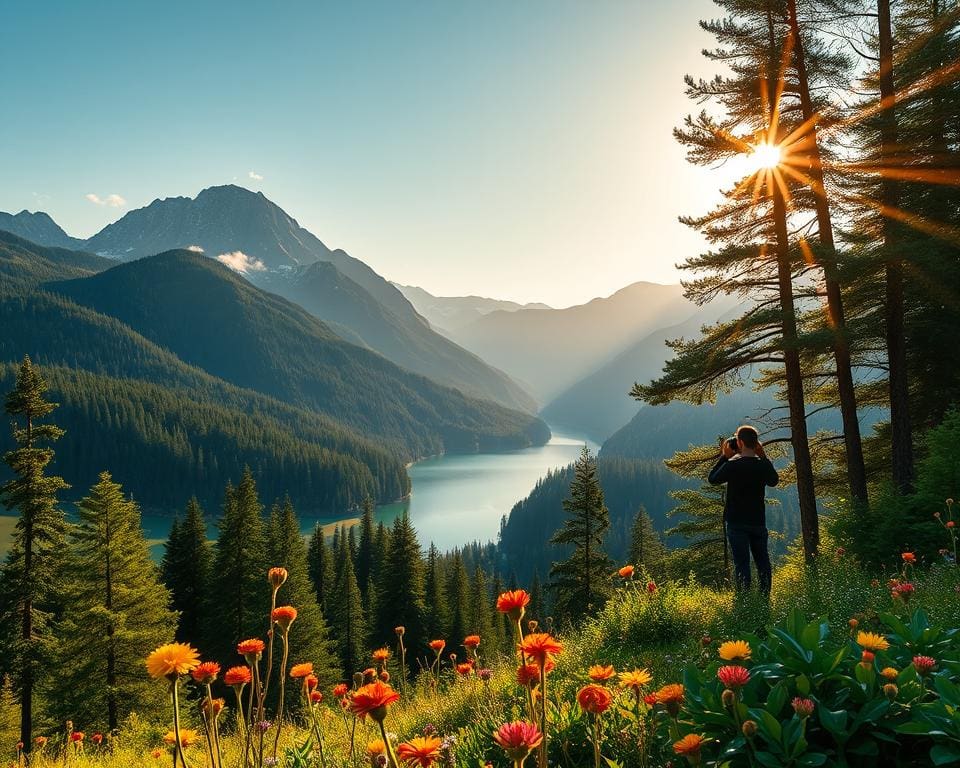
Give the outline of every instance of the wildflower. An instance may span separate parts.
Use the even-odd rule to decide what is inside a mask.
[[[936,660],[928,656],[921,655],[913,656],[913,664],[918,674],[924,676],[930,673],[935,668],[937,663]]]
[[[635,669],[628,672],[621,672],[619,675],[619,680],[621,687],[630,688],[639,696],[640,689],[652,682],[652,676],[648,669]]]
[[[904,552],[901,556],[904,563],[909,564],[915,564],[916,560],[915,554],[911,552]]]
[[[527,657],[531,658],[543,669],[549,659],[563,651],[563,646],[554,638],[550,634],[542,633],[528,634],[519,645],[519,650]]]
[[[886,679],[890,681],[896,681],[900,673],[895,668],[887,667],[882,670],[880,674]]]
[[[208,719],[215,719],[222,711],[225,705],[224,699],[220,698],[213,699],[207,698],[203,701],[202,707],[204,713]]]
[[[618,575],[625,580],[633,579],[634,571],[634,565],[625,565],[618,570]]]
[[[521,721],[502,724],[493,734],[494,741],[504,750],[509,758],[516,763],[522,763],[533,750],[541,745],[543,737],[538,727],[533,723]]]
[[[151,756],[155,759],[160,759],[163,755],[163,751],[159,749],[155,749],[151,752]]]
[[[746,685],[750,679],[750,673],[746,668],[738,665],[728,665],[719,667],[717,674],[718,679],[729,689],[736,690]]]
[[[956,525],[955,521],[951,520],[945,524],[947,529],[951,529],[955,527]]]
[[[486,682],[490,680],[492,676],[492,670],[488,668],[482,668],[477,671],[477,675],[482,681]]]
[[[866,667],[872,665],[875,659],[874,653],[868,650],[863,650],[861,658],[861,664]]]
[[[102,744],[104,738],[102,733],[96,732],[91,737],[91,742],[98,746]],[[22,750],[22,743],[21,748]]]
[[[402,637],[405,633],[405,627],[401,625],[400,626],[396,626],[394,629],[395,634],[399,637]]]
[[[662,704],[673,718],[678,715],[681,706],[684,702],[685,698],[684,686],[681,684],[668,684],[659,689],[655,694],[656,702]]]
[[[478,647],[481,641],[480,635],[470,635],[465,637],[463,642],[463,646],[469,650],[475,651]]]
[[[172,680],[190,672],[199,665],[199,652],[187,643],[171,643],[162,645],[149,654],[146,660],[147,672],[155,679],[166,678]]]
[[[535,685],[539,682],[540,671],[538,666],[534,664],[529,664],[518,667],[517,671],[517,682],[522,687],[529,687]]]
[[[337,698],[344,697],[342,696],[346,695],[349,689],[348,685],[344,683],[341,683],[334,686],[332,690],[333,696]]]
[[[744,721],[741,729],[743,734],[747,739],[751,739],[756,735],[758,728],[758,724],[753,720],[749,719]]]
[[[595,684],[590,684],[580,689],[577,694],[577,701],[583,711],[593,714],[600,714],[606,711],[610,706],[612,702],[612,695],[606,687]]]
[[[736,695],[733,690],[727,688],[723,690],[721,696],[721,700],[724,707],[732,707],[736,702]]]
[[[445,640],[439,639],[434,639],[436,640],[431,640],[428,644],[431,649],[438,655],[443,651],[446,645]]]
[[[272,610],[271,617],[272,621],[282,628],[283,631],[287,631],[292,623],[297,617],[297,609],[292,606],[280,606]]]
[[[855,618],[851,618],[848,620],[848,624],[851,629],[852,630],[856,630],[859,625],[859,621]]]
[[[256,728],[262,733],[264,733],[270,729],[271,725],[270,721],[263,720],[256,723]]]
[[[883,686],[883,691],[888,700],[892,701],[896,699],[899,693],[898,686],[892,683],[888,683]]]
[[[750,646],[746,641],[740,640],[728,641],[721,644],[718,649],[718,653],[721,659],[728,661],[745,661],[751,658],[752,651]]]
[[[416,737],[400,744],[397,749],[397,753],[401,760],[407,764],[421,768],[429,768],[440,756],[441,739],[432,737]]]
[[[530,596],[525,590],[519,589],[505,592],[498,597],[496,605],[498,611],[502,613],[508,614],[512,621],[518,622],[523,618],[526,608],[530,602]]]
[[[706,740],[698,734],[689,734],[673,744],[673,749],[676,754],[682,756],[687,757],[692,764],[698,764],[700,761],[700,755],[701,749]]]
[[[386,715],[388,705],[399,700],[400,696],[390,685],[377,681],[357,689],[351,697],[351,711],[362,719],[368,714],[377,722],[382,722]]]
[[[249,667],[245,666],[236,666],[228,669],[225,673],[223,679],[225,684],[236,687],[238,686],[242,687],[251,681],[251,673]]]
[[[371,654],[372,660],[378,664],[385,664],[390,656],[390,650],[387,648],[380,648],[376,650]]]
[[[372,682],[377,679],[377,673],[375,669],[371,667],[363,670],[362,675],[362,684],[366,685]]]
[[[321,702],[323,698],[323,694],[319,691],[314,690],[309,693],[310,702],[313,704],[317,704]]]
[[[646,586],[647,593],[652,594],[656,592],[658,588],[654,581],[649,581]]]
[[[589,668],[588,673],[589,678],[595,682],[604,682],[613,678],[616,674],[614,667],[611,665],[606,666],[600,665],[594,665]]]
[[[815,708],[815,704],[813,700],[807,698],[795,697],[792,701],[792,707],[800,719],[805,719],[810,717],[813,713]]]
[[[289,673],[290,677],[294,679],[304,679],[313,674],[313,665],[310,661],[304,663],[296,664],[291,667]]]
[[[464,662],[466,663],[457,664],[455,668],[457,673],[458,674],[464,677],[469,676],[473,671],[473,662]]]
[[[70,741],[76,744],[83,742],[85,738],[84,732],[80,731],[72,731],[70,734]]]
[[[380,739],[376,739],[367,743],[366,748],[366,754],[371,758],[386,754],[386,745],[384,741]]]
[[[389,682],[390,678],[389,672],[385,668],[379,672],[378,678],[383,682]]]
[[[280,588],[284,584],[288,577],[287,569],[280,567],[269,568],[268,575],[268,581],[275,590]]]
[[[210,685],[216,680],[220,670],[220,665],[215,662],[202,662],[196,668],[192,670],[191,675],[196,683],[202,685]]]
[[[48,738],[44,736],[39,736],[34,739],[35,745],[40,749],[46,746],[47,742],[48,742]]]
[[[198,731],[191,729],[180,729],[180,748],[186,749],[199,742]],[[169,731],[163,738],[164,743],[170,746],[174,746],[177,740],[174,731]]]
[[[878,588],[880,584],[878,579],[875,578],[871,580],[871,587],[874,588]]]
[[[896,583],[892,588],[892,597],[904,600],[904,602],[908,602],[910,598],[915,593],[915,588],[913,584],[909,582]]]
[[[254,665],[259,659],[265,648],[265,643],[258,638],[252,638],[241,641],[237,646],[237,651],[239,655],[243,656],[249,665]]]

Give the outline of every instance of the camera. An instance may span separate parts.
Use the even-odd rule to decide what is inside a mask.
[[[735,453],[739,453],[738,443],[736,437],[729,437],[726,442],[728,447]]]

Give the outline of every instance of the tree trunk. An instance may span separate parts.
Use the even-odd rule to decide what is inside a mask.
[[[886,296],[885,311],[891,429],[892,472],[894,485],[900,493],[908,493],[912,490],[914,467],[912,427],[909,409],[905,323],[903,265],[901,257],[897,223],[890,214],[900,206],[897,182],[889,178],[880,178],[880,200],[882,208],[885,257]],[[890,0],[877,0],[878,16],[879,82],[881,108],[880,139],[880,166],[886,168],[895,166],[898,134],[893,68],[893,44]]]
[[[34,539],[32,514],[29,510],[30,499],[34,496],[32,487],[28,493],[27,508],[20,511],[24,518],[24,545],[23,586],[23,610],[21,620],[21,637],[24,647],[24,660],[20,682],[20,740],[28,754],[32,748],[32,705],[34,660],[33,659],[33,626],[32,617],[34,588],[33,587],[32,568]],[[32,413],[28,412],[26,416],[26,449],[32,449]]]
[[[788,16],[793,42],[793,55],[798,84],[803,120],[809,125],[807,135],[809,164],[807,170],[814,195],[821,251],[820,264],[823,270],[827,301],[828,320],[833,331],[833,347],[843,428],[849,487],[852,499],[864,507],[868,502],[867,479],[859,424],[850,350],[837,265],[837,257],[828,200],[826,194],[815,114],[810,93],[804,50],[797,13],[796,0],[788,0]]]

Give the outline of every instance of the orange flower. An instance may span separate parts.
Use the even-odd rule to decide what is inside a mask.
[[[163,754],[162,750],[158,749],[154,749],[151,753],[151,756],[155,759],[159,759],[161,758]]]
[[[493,734],[494,741],[504,750],[509,758],[516,763],[522,763],[533,750],[540,746],[544,737],[535,724],[521,721],[502,724]]]
[[[85,736],[84,732],[80,731],[74,731],[70,733],[70,741],[74,743],[80,743],[84,741]]]
[[[440,639],[430,640],[428,645],[438,656],[444,649],[446,644],[444,640]]]
[[[386,754],[386,746],[384,741],[380,739],[376,739],[367,743],[366,748],[366,753],[371,758]]]
[[[678,755],[687,757],[691,762],[695,763],[699,762],[700,753],[705,740],[703,737],[697,734],[689,734],[673,744],[674,752]]]
[[[652,676],[648,669],[634,669],[633,671],[620,673],[619,678],[621,686],[625,688],[631,688],[635,693],[639,694],[640,689],[652,682]]]
[[[657,702],[663,705],[671,716],[675,717],[679,713],[680,707],[685,702],[685,692],[682,684],[668,684],[659,689],[655,694]]]
[[[416,737],[400,744],[397,749],[397,753],[400,759],[407,764],[421,768],[429,768],[440,756],[441,739],[433,737]]]
[[[304,663],[296,664],[291,667],[289,674],[292,679],[300,679],[305,678],[313,673],[313,664],[309,661]]]
[[[456,672],[460,675],[465,677],[470,675],[473,671],[473,662],[464,662],[466,663],[456,664]]]
[[[752,651],[748,642],[740,640],[735,641],[728,641],[721,644],[718,649],[718,653],[721,659],[728,661],[741,661],[750,660]]]
[[[332,690],[334,697],[340,698],[347,694],[349,687],[347,684],[341,683],[334,686]]]
[[[916,557],[914,553],[910,552],[904,552],[901,556],[904,563],[913,564],[916,562]]]
[[[187,729],[180,729],[180,744],[181,748],[186,749],[195,744],[199,741],[197,730]],[[163,738],[164,743],[170,746],[176,745],[176,736],[173,731],[169,731]]]
[[[308,691],[313,691],[318,685],[318,678],[313,674],[308,674],[303,678],[303,682],[304,688]]]
[[[275,590],[284,584],[288,577],[287,569],[280,567],[269,568],[268,575],[268,582],[272,585]]]
[[[254,664],[260,657],[265,648],[265,643],[258,638],[252,638],[241,641],[237,646],[237,652],[247,660],[248,664]]]
[[[519,645],[519,649],[525,656],[534,660],[540,667],[544,667],[547,661],[563,651],[563,646],[554,638],[550,634],[544,633],[534,633],[526,636]]]
[[[398,701],[401,696],[390,685],[376,681],[358,689],[351,697],[351,711],[362,719],[368,714],[378,722],[382,722],[386,715],[388,705]]]
[[[612,702],[612,696],[606,687],[595,684],[590,684],[581,688],[577,695],[577,700],[581,708],[586,712],[593,714],[600,714],[606,711],[610,706]]]
[[[44,736],[39,736],[34,739],[35,746],[41,749],[47,744],[48,738]]]
[[[251,681],[251,673],[249,667],[245,666],[236,666],[228,669],[225,673],[223,679],[225,684],[233,686],[243,686]]]
[[[375,650],[372,654],[372,660],[380,664],[386,663],[390,656],[390,650],[386,648],[382,648]]]
[[[522,620],[526,608],[530,602],[530,596],[525,590],[519,589],[502,593],[497,600],[496,606],[498,611],[509,615],[512,620],[516,622]]]
[[[618,570],[618,575],[622,578],[626,580],[632,578],[635,570],[633,565],[625,565]]]
[[[208,685],[213,683],[219,674],[220,670],[220,665],[215,662],[201,662],[191,673],[193,678],[196,683],[203,685]]]
[[[887,667],[882,670],[880,674],[885,678],[890,681],[894,682],[898,679],[899,673],[895,668]]]
[[[159,647],[149,654],[146,660],[147,671],[153,677],[158,679],[163,678],[174,679],[188,673],[199,665],[199,652],[187,643],[170,643]]]
[[[464,647],[470,650],[476,650],[480,643],[481,639],[479,635],[470,635],[465,637],[463,643]]]
[[[310,700],[312,704],[317,704],[321,702],[323,698],[323,694],[319,691],[314,690],[310,692]]]
[[[614,677],[616,673],[614,668],[612,665],[606,666],[598,665],[594,665],[589,668],[588,675],[593,682],[603,682],[609,680]]]
[[[540,671],[538,666],[534,664],[528,664],[519,667],[517,670],[517,682],[522,687],[527,687],[539,683]]]
[[[273,622],[280,626],[283,631],[287,631],[292,623],[297,617],[297,609],[292,606],[280,606],[272,610],[271,618]]]

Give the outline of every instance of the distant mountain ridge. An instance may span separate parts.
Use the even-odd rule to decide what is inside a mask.
[[[24,239],[44,246],[64,248],[77,250],[84,247],[85,241],[70,236],[45,212],[39,211],[34,213],[24,210],[16,215],[0,211],[0,230],[13,234]]]
[[[515,302],[472,295],[451,297],[436,296],[417,286],[395,284],[421,315],[425,317],[435,329],[449,336],[453,332],[492,312],[501,310],[511,312],[527,309],[553,309],[549,305],[538,302],[522,304]]]

